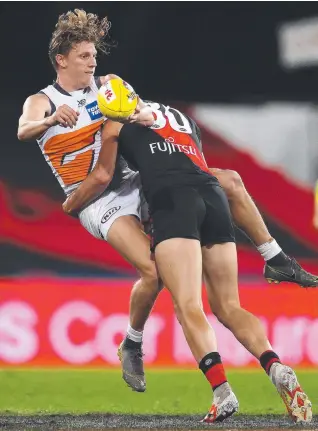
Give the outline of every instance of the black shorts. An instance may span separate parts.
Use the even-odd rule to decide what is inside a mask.
[[[205,184],[198,186],[191,186],[166,188],[156,193],[151,200],[151,250],[154,251],[155,247],[161,242],[170,238],[186,238],[199,240],[202,246],[228,242],[235,242],[235,237],[233,223],[227,198],[224,191],[220,185],[212,184]]]

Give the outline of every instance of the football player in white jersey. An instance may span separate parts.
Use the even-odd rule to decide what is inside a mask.
[[[67,196],[84,180],[96,164],[101,146],[101,127],[106,119],[98,110],[96,96],[98,89],[111,75],[95,78],[97,48],[105,53],[109,47],[106,42],[110,24],[106,17],[101,20],[95,15],[79,10],[60,15],[49,46],[49,56],[57,75],[56,82],[26,99],[19,122],[18,139],[28,141],[36,139],[46,160]],[[106,240],[139,271],[140,279],[133,286],[130,303],[130,323],[128,327],[129,339],[135,349],[129,350],[128,355],[133,361],[134,368],[129,383],[138,391],[145,391],[145,385],[141,349],[141,344],[143,327],[160,288],[154,262],[150,260],[149,242],[142,229],[140,221],[143,217],[143,211],[148,209],[143,204],[138,173],[131,171],[123,159],[119,158],[116,164],[114,181],[106,191],[102,188],[100,197],[82,210],[79,218],[84,227],[97,238]],[[100,180],[103,184],[105,179],[102,175]]]
[[[50,42],[49,55],[57,74],[56,82],[38,93],[27,98],[23,108],[23,113],[19,121],[18,136],[20,140],[37,140],[40,148],[46,160],[67,196],[80,185],[96,165],[94,179],[99,181],[101,194],[92,202],[80,211],[79,216],[82,225],[97,238],[106,240],[127,260],[137,269],[141,278],[133,286],[130,303],[130,322],[125,340],[120,350],[125,381],[135,390],[144,391],[146,386],[144,377],[141,344],[144,325],[159,292],[160,287],[154,262],[150,258],[149,241],[142,229],[141,222],[146,216],[147,208],[144,204],[138,174],[128,169],[123,159],[119,158],[116,165],[116,173],[110,186],[104,191],[104,184],[108,182],[103,168],[99,172],[97,160],[101,146],[100,130],[105,119],[98,110],[96,96],[98,89],[110,75],[94,79],[97,49],[105,52],[108,48],[106,40],[110,24],[106,17],[100,21],[97,16],[80,10],[76,10],[60,16]],[[251,238],[266,261],[265,271],[276,266],[293,270],[293,262],[287,259],[276,242],[269,233],[256,207],[247,192],[238,174],[232,171],[213,169],[212,173],[218,178],[228,197],[234,220]],[[297,278],[290,280],[304,286],[317,286],[317,279],[297,267],[296,272]],[[215,310],[216,315],[221,315],[227,308],[227,303],[223,300],[221,310]],[[281,277],[282,271],[276,273],[271,271],[270,278],[279,282],[277,274]],[[134,116],[133,121],[144,121],[141,113]]]

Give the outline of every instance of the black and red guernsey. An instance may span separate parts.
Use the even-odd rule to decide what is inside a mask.
[[[140,173],[144,194],[148,201],[155,192],[166,187],[177,186],[193,186],[207,183],[218,184],[217,180],[210,172],[206,164],[203,154],[199,128],[194,120],[174,108],[157,103],[147,102],[155,114],[155,124],[150,128],[134,124],[127,124],[122,127],[119,137],[119,152],[133,168]]]

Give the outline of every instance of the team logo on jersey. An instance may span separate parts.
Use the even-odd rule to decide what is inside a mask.
[[[85,105],[86,103],[86,99],[84,99],[77,101],[78,103],[78,108],[79,108]]]
[[[102,225],[103,224],[107,222],[113,215],[121,209],[121,206],[117,206],[110,209],[104,214],[101,220]]]
[[[173,142],[169,141],[169,139],[173,139],[174,138],[169,138],[162,142],[157,142],[149,144],[150,150],[152,154],[153,154],[159,151],[162,152],[168,152],[170,156],[173,153],[177,152],[181,152],[186,154],[190,154],[195,156],[198,157],[196,148],[195,148],[190,145],[185,145],[177,144]]]
[[[87,105],[86,104],[86,109],[91,119],[91,120],[95,120],[101,118],[102,116],[102,115],[98,107],[97,102],[98,101],[95,101],[91,103]]]

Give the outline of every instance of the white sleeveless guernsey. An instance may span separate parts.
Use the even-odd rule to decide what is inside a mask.
[[[61,105],[67,105],[79,113],[77,124],[73,128],[57,125],[48,129],[41,138],[37,140],[40,148],[46,160],[67,196],[84,180],[94,167],[98,158],[101,147],[101,127],[106,119],[99,111],[96,98],[98,90],[94,77],[93,76],[90,86],[84,89],[68,93],[57,84],[50,85],[40,91],[49,98],[52,110],[51,114]],[[118,157],[115,173],[116,178],[111,183],[119,184],[133,173],[121,157]]]

